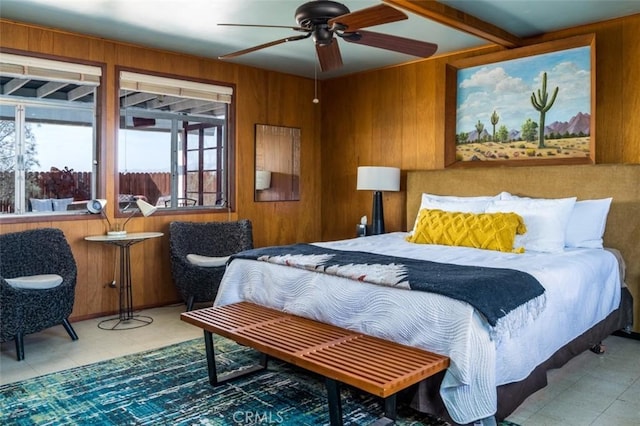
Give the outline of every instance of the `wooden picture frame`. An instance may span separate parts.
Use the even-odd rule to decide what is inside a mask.
[[[446,66],[445,142],[445,167],[510,166],[568,164],[594,164],[595,158],[595,34],[588,34],[460,60]],[[540,127],[545,127],[544,138],[540,138]]]

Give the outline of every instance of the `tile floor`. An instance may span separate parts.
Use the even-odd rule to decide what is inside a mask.
[[[522,426],[567,425],[597,425],[636,426],[640,424],[640,341],[612,336],[605,340],[606,354],[596,355],[588,351],[573,359],[561,369],[549,372],[549,385],[528,398],[508,419]],[[15,346],[12,341],[0,344],[0,385],[102,360],[164,346],[202,336],[201,330],[179,320],[179,313],[183,311],[185,305],[175,305],[147,310],[139,313],[154,318],[152,325],[136,329],[116,331],[101,330],[96,326],[103,318],[72,323],[80,339],[75,342],[71,341],[61,325],[42,332],[25,337],[25,360],[20,362],[15,361]]]

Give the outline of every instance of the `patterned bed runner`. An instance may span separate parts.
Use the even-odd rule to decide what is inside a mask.
[[[495,327],[499,320],[520,306],[528,304],[525,317],[534,318],[544,307],[544,287],[530,274],[516,270],[451,264],[382,255],[357,251],[346,251],[329,249],[308,244],[294,244],[248,250],[232,256],[231,261],[235,258],[263,261],[351,279],[373,284],[435,293],[466,302],[482,313],[490,325]]]

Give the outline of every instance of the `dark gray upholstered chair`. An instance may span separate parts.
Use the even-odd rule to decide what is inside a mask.
[[[222,222],[171,222],[169,229],[170,253],[171,258],[173,281],[186,305],[187,312],[193,309],[193,303],[209,302],[215,299],[219,285],[226,268],[224,264],[213,267],[198,266],[186,259],[189,254],[211,257],[222,257],[253,248],[252,223],[245,219],[240,221]]]
[[[79,339],[68,320],[74,304],[77,271],[76,264],[70,247],[62,231],[58,229],[48,228],[41,228],[27,231],[0,235],[0,342],[15,340],[18,361],[24,359],[24,345],[23,340],[25,335],[41,331],[61,323],[73,341]],[[20,286],[25,288],[15,288],[16,284],[11,285],[6,281],[22,277],[32,277],[49,274],[59,275],[62,279],[61,283],[51,288],[31,288],[31,283]],[[47,287],[41,283],[39,287]]]

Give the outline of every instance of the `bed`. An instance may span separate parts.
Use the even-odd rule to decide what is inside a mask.
[[[412,228],[422,201],[422,194],[496,197],[505,191],[517,197],[576,197],[580,200],[613,197],[608,214],[604,245],[617,250],[578,247],[551,253],[528,251],[521,253],[408,242],[406,232],[314,244],[314,248],[344,252],[370,252],[399,259],[417,259],[475,267],[505,268],[531,274],[544,288],[544,292],[490,324],[487,317],[467,302],[443,295],[420,291],[411,291],[382,283],[364,284],[343,274],[309,271],[309,265],[285,266],[286,252],[268,256],[276,261],[256,261],[249,257],[235,259],[229,264],[215,303],[221,305],[245,300],[447,355],[451,358],[451,366],[444,374],[421,383],[415,393],[413,404],[416,409],[445,417],[455,423],[463,424],[504,419],[529,395],[546,384],[545,370],[560,366],[573,356],[589,348],[614,331],[631,327],[632,295],[638,288],[638,266],[630,262],[638,253],[640,197],[638,193],[640,166],[544,166],[520,168],[427,171],[409,172],[407,179],[407,228]],[[628,268],[622,268],[621,258],[627,259]]]

